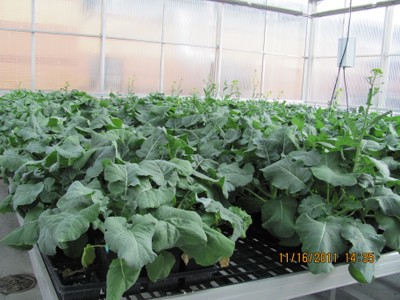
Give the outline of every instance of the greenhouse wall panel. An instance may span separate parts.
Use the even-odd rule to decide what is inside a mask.
[[[281,57],[274,55],[266,55],[266,70],[264,84],[263,94],[269,98],[278,99],[289,99],[293,100],[297,99],[301,99],[302,87],[302,78],[304,61],[303,58],[287,57]],[[276,76],[277,73],[281,74],[280,76]]]
[[[385,8],[378,8],[380,9],[369,10],[358,12],[354,12],[351,20],[350,37],[356,37],[356,50],[357,56],[364,55],[380,55],[382,50],[382,46],[384,30]],[[347,21],[344,29],[347,30]],[[346,20],[348,19],[348,15],[346,15]]]
[[[174,95],[181,94],[186,95],[196,93],[203,93],[202,89],[207,81],[213,76],[215,68],[214,62],[215,60],[215,51],[212,49],[197,47],[169,45],[165,45],[164,52],[164,81],[163,85],[165,93]]]
[[[253,97],[261,92],[261,78],[262,54],[250,53],[228,50],[224,50],[222,53],[221,78],[221,90],[225,84],[228,86],[226,93],[234,91],[238,88],[242,97],[246,98]],[[233,81],[233,87],[231,86]]]
[[[212,2],[206,1],[186,0],[184,1],[170,0],[165,2],[165,18],[164,41],[170,43],[178,43],[214,47],[216,46],[217,28],[217,16],[218,18],[217,4]]]
[[[253,51],[263,51],[264,39],[265,17],[265,12],[248,8],[228,5],[229,6],[224,6],[224,11],[222,23],[222,47],[230,49]]]
[[[394,56],[389,59],[388,83],[386,83],[387,87],[386,101],[383,103],[387,108],[392,109],[400,110],[400,84],[399,86],[400,80],[400,56]]]
[[[273,12],[267,12],[266,43],[265,51],[269,53],[276,53],[284,55],[304,56],[305,44],[306,39],[307,19],[302,17],[294,16]]]
[[[31,86],[31,34],[23,32],[1,31],[0,29],[0,38],[1,42],[0,51],[0,88],[5,89],[11,89],[24,88],[29,89]]]
[[[64,32],[99,35],[101,31],[101,11],[100,6],[95,4],[95,2],[88,0],[77,1],[63,0],[52,1],[42,0],[35,0],[35,29],[53,32]]]
[[[4,0],[0,0],[0,27],[9,28],[23,29],[27,29],[31,28],[32,2],[31,0],[20,0],[16,1]]]
[[[163,16],[163,0],[157,0],[148,1],[144,0],[109,0],[104,2],[106,11],[106,36],[111,37],[128,38],[133,39],[155,41],[161,41]],[[100,1],[94,1],[99,4],[100,4]]]
[[[86,90],[92,92],[97,92],[99,84],[99,71],[100,39],[98,38],[44,34],[37,34],[36,37],[35,75],[36,79],[36,88],[46,90],[56,90],[70,84],[71,88]]]
[[[145,93],[158,91],[160,84],[159,82],[160,72],[161,45],[157,43],[107,39],[106,44],[105,84],[105,88],[107,92],[114,92],[123,93],[132,92],[145,94]]]

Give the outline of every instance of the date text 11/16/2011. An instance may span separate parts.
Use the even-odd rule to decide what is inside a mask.
[[[279,263],[295,263],[293,262],[301,263],[335,263],[339,262],[352,263],[358,262],[367,263],[375,263],[375,252],[363,252],[359,253],[355,252],[351,252],[341,253],[339,261],[339,256],[337,253],[325,252],[279,252]]]

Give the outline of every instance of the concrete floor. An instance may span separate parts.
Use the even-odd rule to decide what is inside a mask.
[[[0,278],[9,275],[23,273],[35,274],[34,273],[28,253],[25,251],[20,251],[10,247],[0,245]],[[0,300],[24,300],[28,299],[33,300],[41,300],[42,298],[38,284],[32,289],[24,292],[12,294],[4,295],[0,293]],[[0,239],[3,237],[15,228],[19,226],[15,213],[8,213],[6,214],[0,214]],[[7,189],[1,182],[0,187],[0,201],[7,195]]]
[[[382,300],[400,300],[400,269],[398,274],[380,278],[368,285],[354,284],[331,291],[327,291],[293,299],[294,300]],[[0,277],[20,273],[29,273],[34,274],[31,262],[27,252],[16,250],[12,248],[0,245]],[[38,284],[33,289],[20,293],[6,295],[0,294],[0,300],[57,300],[55,299],[43,299]],[[15,213],[0,215],[0,239],[13,229],[19,226]],[[0,181],[0,201],[6,196],[7,192],[6,186]]]

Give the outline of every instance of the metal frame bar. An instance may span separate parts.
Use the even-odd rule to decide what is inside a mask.
[[[36,20],[36,7],[35,0],[31,0],[32,9],[31,14],[31,29],[32,27],[31,36],[31,86],[31,90],[35,90],[36,86],[36,35],[34,29],[35,31],[36,24],[35,26]]]
[[[100,93],[105,93],[105,82],[106,78],[105,74],[106,64],[106,48],[105,50],[106,44],[106,4],[105,0],[101,0],[101,31],[100,38],[101,36],[100,45],[100,74],[99,81],[100,79],[99,88]]]
[[[294,10],[277,7],[273,6],[254,3],[250,1],[230,0],[206,0],[206,1],[223,3],[224,4],[234,5],[241,6],[258,9],[276,12],[293,15],[296,16],[304,16],[304,13],[301,11]]]
[[[352,11],[354,12],[372,9],[383,7],[386,7],[395,5],[400,4],[400,0],[390,0],[392,1],[387,1],[379,2],[375,4],[369,4],[357,6],[352,7]],[[349,8],[339,8],[341,9],[337,9],[323,12],[315,13],[310,14],[309,17],[316,18],[346,13],[348,12]]]

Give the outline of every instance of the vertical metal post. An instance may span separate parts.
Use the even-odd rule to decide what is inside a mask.
[[[314,59],[314,52],[315,30],[315,22],[313,18],[309,18],[307,22],[306,43],[304,53],[303,76],[302,94],[302,98],[305,103],[309,102],[311,81],[312,77],[312,71]],[[315,12],[316,6],[315,2],[312,2],[312,4],[309,4],[309,13]]]
[[[106,44],[106,13],[105,0],[101,0],[101,22],[100,43],[100,74],[99,93],[104,95],[105,91],[105,76],[106,52],[105,48]]]
[[[31,77],[30,88],[31,90],[35,90],[36,86],[36,82],[35,78],[36,74],[36,36],[35,31],[36,13],[35,0],[31,0]]]
[[[214,82],[216,83],[217,87],[217,96],[218,96],[220,92],[221,80],[221,72],[222,50],[222,32],[223,18],[223,14],[224,4],[222,3],[218,3],[218,8],[217,25],[216,42],[215,61]]]
[[[263,45],[262,61],[261,76],[261,82],[259,91],[260,91],[262,97],[264,95],[265,89],[264,85],[266,68],[266,57],[267,37],[267,23],[268,11],[264,11],[265,16],[264,21],[264,26]]]
[[[164,92],[164,68],[165,70],[164,61],[164,36],[165,16],[165,0],[163,0],[162,3],[163,6],[162,11],[162,23],[161,40],[160,67],[159,90],[160,92]]]
[[[394,22],[393,24],[394,18],[394,6],[386,7],[384,27],[384,33],[382,42],[381,57],[381,61],[380,63],[383,74],[382,82],[388,82],[389,72],[389,62],[391,43],[391,39],[393,32]],[[381,86],[381,92],[378,99],[377,108],[382,108],[382,104],[386,109],[387,85],[385,84]]]

